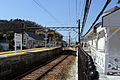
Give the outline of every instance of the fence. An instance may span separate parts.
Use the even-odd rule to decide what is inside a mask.
[[[93,60],[91,56],[86,53],[88,52],[85,52],[79,45],[78,50],[78,80],[98,80],[99,76],[99,74],[96,70],[96,66],[94,64]]]

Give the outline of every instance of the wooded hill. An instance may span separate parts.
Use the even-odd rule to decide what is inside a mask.
[[[13,19],[9,20],[0,20],[0,32],[12,31],[16,32],[20,32],[24,29],[26,28],[27,29],[29,27],[38,27],[43,28],[43,26],[39,25],[34,22],[26,20],[16,19],[13,20]],[[30,30],[30,29],[29,28],[29,30]],[[33,31],[34,31],[34,30],[33,29]]]

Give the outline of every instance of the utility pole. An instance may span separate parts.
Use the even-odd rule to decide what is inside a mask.
[[[22,44],[21,49],[22,51],[24,39],[24,35],[26,28],[25,24],[24,23],[23,21],[22,24]]]
[[[71,40],[70,31],[69,33],[69,48],[71,44]]]
[[[81,37],[80,32],[80,18],[78,21],[78,42],[80,45],[80,35]]]
[[[77,23],[78,23],[78,80],[82,80],[81,75],[82,74],[83,74],[81,71],[81,65],[80,52],[80,35],[81,37],[80,32],[80,18]]]
[[[22,22],[22,42],[21,51],[23,49],[23,45],[24,39],[24,34],[26,30],[26,27],[24,22]]]

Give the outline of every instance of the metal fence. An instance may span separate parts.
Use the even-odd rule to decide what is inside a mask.
[[[85,52],[79,45],[78,50],[78,80],[98,80],[99,76],[99,74],[97,70],[96,72],[96,67],[91,56],[87,54],[89,53]]]

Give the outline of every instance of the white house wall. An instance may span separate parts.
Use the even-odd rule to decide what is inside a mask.
[[[96,38],[94,38],[93,41],[93,48],[97,49],[96,48]]]
[[[109,43],[109,47],[110,55],[120,55],[120,33],[118,34],[116,34],[110,38]]]
[[[90,46],[89,47],[93,48],[96,50],[91,49],[91,53],[92,55],[90,56],[95,56],[96,58],[95,62],[102,68],[105,73],[108,72],[120,72],[120,31],[118,29],[119,26],[120,28],[120,10],[119,10],[117,11],[116,11],[108,15],[103,17],[103,26],[98,28],[97,30],[97,34],[96,38],[93,39],[92,37],[95,37],[95,35],[88,35],[86,36],[91,36],[88,42]],[[91,31],[89,34],[92,33]],[[112,33],[113,35],[111,38]],[[114,32],[115,30],[116,32],[116,33]],[[116,31],[117,29],[118,31]],[[116,34],[113,34],[114,33]]]
[[[88,43],[91,47],[92,44],[92,40],[89,40]]]
[[[93,59],[94,60],[95,60],[96,52],[96,39],[95,37],[92,41],[94,42],[92,42],[93,44],[91,46],[91,55]]]
[[[103,37],[99,39],[98,42],[98,51],[104,51],[105,47],[105,37]]]
[[[108,15],[103,17],[103,26],[106,27],[120,27],[120,10],[118,10]]]

